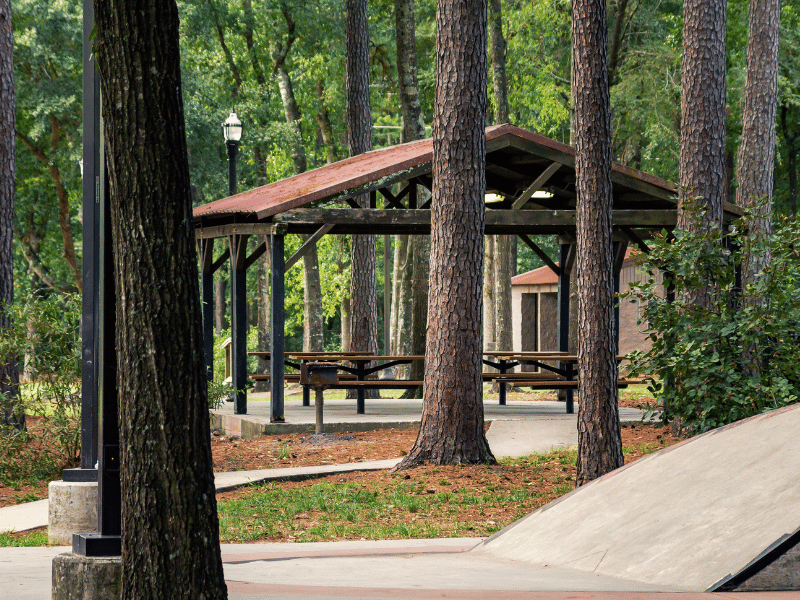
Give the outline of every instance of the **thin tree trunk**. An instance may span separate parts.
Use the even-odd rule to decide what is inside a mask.
[[[14,301],[12,240],[13,236],[15,156],[15,108],[13,54],[12,12],[9,0],[0,0],[0,333],[12,327],[9,314],[5,311]],[[6,362],[0,362],[0,393],[8,399],[0,408],[0,424],[13,427],[18,430],[25,426],[24,415],[19,413],[17,404],[14,399],[18,396],[19,376],[17,357],[1,357]]]
[[[304,257],[304,315],[303,348],[304,352],[320,352],[324,350],[324,322],[322,306],[322,297],[317,248],[315,244]],[[303,240],[308,239],[309,235],[303,235]]]
[[[397,319],[410,324],[410,334],[400,333],[401,339],[408,343],[398,351],[424,355],[426,347],[426,333],[428,298],[427,285],[429,274],[429,239],[425,236],[395,236],[396,255],[402,253],[400,260],[395,259],[395,289],[401,297],[400,303],[393,304],[395,313],[402,316]],[[425,138],[425,128],[419,95],[417,68],[415,21],[415,0],[395,0],[395,13],[398,83],[402,115],[402,126],[401,143]],[[422,380],[424,363],[419,361],[400,371],[407,371],[402,375],[414,380]],[[407,391],[402,397],[421,397],[421,389]],[[407,271],[398,274],[398,266],[402,262]]]
[[[218,271],[214,282],[215,298],[215,327],[217,335],[221,335],[228,327],[226,315],[227,297],[227,266],[223,265]]]
[[[402,142],[408,142],[425,138],[425,128],[419,96],[417,69],[415,25],[415,0],[395,0],[395,13],[398,79],[398,83],[402,114],[403,119]]]
[[[366,0],[346,0],[346,115],[350,155],[355,156],[372,150],[372,133],[369,94],[369,38]],[[351,240],[351,282],[350,289],[351,311],[351,348],[355,351],[377,353],[377,292],[376,269],[377,255],[374,235],[352,235]],[[365,208],[369,207],[369,197],[364,195],[356,198],[359,205]],[[378,397],[374,391],[367,397]]]
[[[485,237],[485,248],[484,277],[482,294],[483,300],[483,344],[484,350],[495,350],[495,341],[496,327],[495,318],[496,314],[494,297],[495,287],[494,279],[495,273],[494,262],[495,264],[495,254],[496,236],[490,235]]]
[[[258,339],[258,351],[271,351],[271,336],[270,321],[271,293],[269,277],[270,269],[269,256],[270,236],[263,235],[258,237],[258,244],[266,243],[268,250],[258,261],[257,274],[257,303],[259,307],[258,314],[258,321],[256,327]],[[270,363],[269,359],[258,358],[256,372],[260,374],[270,374]],[[266,392],[270,390],[270,385],[268,381],[255,381],[253,392]]]
[[[420,432],[410,452],[396,468],[402,469],[423,463],[446,464],[495,462],[484,433],[482,393],[481,300],[483,265],[483,231],[485,216],[485,137],[484,130],[486,103],[486,0],[439,0],[437,7],[436,77],[433,131],[433,168],[434,194],[431,210],[432,227],[428,317],[428,337],[425,366],[425,394]]]
[[[319,104],[319,108],[316,118],[322,139],[326,149],[326,160],[327,164],[331,164],[337,161],[338,153],[334,137],[333,131],[328,112],[325,106],[325,99],[324,82],[319,79],[316,84],[316,91]]]
[[[506,60],[506,42],[502,30],[502,0],[489,0],[489,36],[491,49],[492,71],[495,112],[495,124],[509,123],[509,109],[507,93]]]
[[[623,459],[618,407],[616,348],[614,339],[613,288],[611,149],[612,138],[607,63],[607,39],[606,6],[604,0],[574,0],[572,17],[573,31],[573,95],[575,102],[576,148],[578,323],[579,330],[578,357],[581,385],[578,421],[579,440],[576,485],[583,485],[623,465]]]
[[[413,274],[411,280],[411,288],[414,292],[413,297],[411,332],[411,354],[425,354],[426,348],[426,336],[428,297],[428,286],[430,259],[430,240],[428,236],[417,235],[411,237],[411,244],[413,252]],[[415,381],[422,381],[424,377],[424,361],[414,361],[410,366],[408,378]],[[409,397],[422,398],[422,387],[410,391]],[[402,397],[408,397],[405,393]]]
[[[499,235],[496,236],[494,284],[495,311],[495,326],[496,330],[495,343],[496,350],[509,351],[513,350],[513,337],[511,291],[511,278],[515,275],[516,252],[516,236]]]
[[[392,317],[392,355],[404,355],[411,354],[412,344],[413,300],[411,281],[413,273],[413,237],[408,235],[398,235],[394,247]],[[402,378],[410,378],[410,367],[406,365],[401,365],[394,368],[396,376]]]
[[[789,177],[789,211],[792,218],[796,218],[797,212],[798,181],[797,172],[797,156],[800,139],[800,135],[796,133],[791,132],[790,122],[787,118],[788,108],[785,102],[781,107],[781,125],[784,141],[787,147],[787,169]]]
[[[28,137],[17,131],[16,135],[23,143],[47,169],[53,181],[58,201],[58,217],[62,240],[62,254],[75,284],[78,290],[82,289],[82,281],[81,270],[75,252],[74,241],[71,229],[71,221],[69,195],[63,183],[60,170],[52,158],[45,153],[44,149],[38,146]],[[54,152],[58,149],[60,124],[51,117],[51,128],[52,134],[51,147]]]
[[[227,597],[220,552],[217,510],[212,464],[197,262],[191,215],[191,192],[181,89],[178,7],[172,0],[109,0],[95,3],[97,37],[94,45],[100,74],[109,172],[114,270],[117,303],[116,320],[117,385],[119,400],[122,514],[122,599],[222,599]]]

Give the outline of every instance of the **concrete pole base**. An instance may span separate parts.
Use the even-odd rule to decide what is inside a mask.
[[[48,538],[50,542],[65,545],[71,545],[73,532],[97,532],[98,516],[97,510],[98,500],[98,484],[94,482],[74,482],[54,481],[49,484]]]
[[[72,553],[60,554],[53,559],[52,576],[52,600],[118,600],[121,596],[121,580],[122,576],[121,561],[120,557],[87,557]]]

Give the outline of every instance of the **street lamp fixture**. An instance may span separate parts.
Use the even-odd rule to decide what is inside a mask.
[[[229,195],[235,195],[237,190],[236,165],[236,157],[238,153],[243,127],[235,112],[231,112],[229,117],[222,124],[227,151],[229,170]]]

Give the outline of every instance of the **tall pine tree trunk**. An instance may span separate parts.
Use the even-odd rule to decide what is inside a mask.
[[[372,133],[369,96],[369,43],[367,0],[346,0],[346,112],[350,155],[355,156],[372,150]],[[351,328],[350,344],[353,351],[377,353],[377,290],[376,271],[377,255],[374,235],[362,235],[351,236],[351,284],[350,288]],[[369,197],[365,195],[355,199],[364,208],[369,207]],[[368,397],[376,397],[374,390]]]
[[[752,250],[746,253],[742,267],[742,287],[754,283],[758,275],[769,263],[771,258],[769,248],[766,244],[772,235],[772,196],[775,144],[777,101],[779,36],[780,28],[780,0],[751,0],[749,15],[749,35],[742,135],[738,155],[736,203],[740,208],[753,204],[757,217],[751,221],[748,236],[754,245]],[[745,372],[752,376],[760,375],[763,368],[761,357],[764,349],[752,346],[745,349],[742,359]],[[765,298],[755,298],[751,296],[748,300],[753,308],[758,304],[763,304]]]
[[[0,333],[12,326],[6,310],[13,301],[13,257],[12,248],[14,205],[15,149],[15,113],[12,17],[10,1],[0,0]],[[0,357],[0,393],[7,397],[8,402],[0,408],[0,422],[20,430],[24,425],[24,414],[17,414],[17,404],[12,400],[18,396],[19,377],[17,357]]]
[[[618,407],[616,348],[614,336],[613,287],[611,148],[612,139],[607,64],[607,39],[606,4],[604,0],[574,0],[572,17],[573,31],[573,97],[575,101],[576,150],[578,323],[579,332],[578,357],[581,385],[578,421],[578,435],[577,486],[583,485],[623,465],[623,460]]]
[[[420,432],[413,447],[397,468],[402,469],[423,463],[446,464],[494,462],[484,431],[482,388],[481,311],[485,177],[486,43],[486,0],[439,0],[437,7],[436,78],[433,129],[433,168],[434,194],[431,210],[432,230],[428,317],[428,337],[425,366],[425,394]]]
[[[687,198],[698,198],[699,206],[706,209],[705,222],[700,226],[703,231],[717,230],[721,233],[726,170],[725,159],[726,71],[726,0],[684,0],[683,50],[681,90],[681,130],[679,174],[680,198],[677,227],[686,231],[698,228],[689,217],[685,204]],[[705,306],[710,304],[715,293],[710,285],[704,289],[690,292],[687,297],[693,304]]]
[[[110,201],[117,310],[116,316],[122,507],[122,600],[227,598],[222,568],[210,440],[197,263],[191,213],[191,195],[181,88],[178,8],[173,0],[109,0],[95,3],[97,37],[95,47],[100,76],[110,182]]]
[[[758,217],[751,225],[749,235],[768,240],[772,232],[772,196],[775,144],[778,72],[778,54],[780,23],[780,0],[751,0],[749,15],[749,38],[747,54],[747,68],[743,116],[743,129],[737,159],[737,179],[736,204],[741,207],[762,201],[757,208]],[[747,256],[742,270],[742,285],[752,283],[759,272],[770,262],[769,251],[764,252]]]

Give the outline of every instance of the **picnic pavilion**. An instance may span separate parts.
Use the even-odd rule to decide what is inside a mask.
[[[432,191],[432,138],[365,153],[195,208],[193,218],[201,265],[205,358],[210,377],[213,361],[213,274],[228,260],[231,265],[232,384],[235,391],[234,413],[247,413],[246,383],[247,375],[246,270],[268,251],[270,255],[271,310],[270,421],[284,422],[284,273],[326,234],[430,234],[430,194],[420,194],[420,188]],[[558,277],[557,337],[559,351],[569,350],[569,282],[576,255],[576,219],[575,148],[506,123],[486,128],[486,192],[499,199],[486,203],[485,235],[516,235],[536,253]],[[676,185],[665,180],[614,162],[612,172],[614,273],[615,291],[619,291],[619,276],[628,245],[633,244],[647,252],[646,240],[662,229],[671,230],[677,223]],[[545,234],[558,235],[560,259],[556,265],[529,236]],[[292,257],[284,260],[284,238],[286,234],[307,234],[311,236]],[[727,225],[742,213],[735,205],[724,203],[724,220]],[[263,235],[269,240],[248,252],[248,238]],[[214,261],[214,243],[220,238],[225,246],[222,256]],[[369,208],[361,208],[354,198],[369,194]],[[619,335],[619,316],[616,308],[616,328]]]

